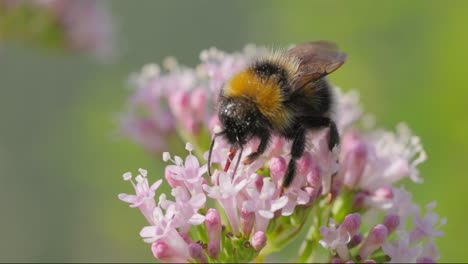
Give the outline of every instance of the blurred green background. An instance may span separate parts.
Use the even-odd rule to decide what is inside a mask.
[[[468,241],[468,230],[464,206],[468,203],[466,188],[468,181],[464,168],[468,153],[468,124],[466,119],[468,42],[468,1],[319,1],[106,1],[113,15],[117,36],[117,55],[112,61],[104,63],[88,55],[68,54],[39,48],[29,43],[2,43],[0,56],[0,261],[43,262],[73,261],[80,262],[154,262],[149,247],[137,234],[146,222],[138,212],[117,199],[118,192],[129,192],[132,187],[121,179],[121,173],[141,167],[150,170],[150,178],[161,177],[163,170],[159,157],[151,157],[135,144],[116,136],[118,113],[123,110],[128,93],[127,76],[149,62],[161,62],[164,57],[172,55],[185,65],[197,65],[199,52],[212,46],[228,51],[240,50],[248,43],[278,47],[315,39],[334,40],[350,57],[344,67],[331,76],[331,81],[346,90],[357,89],[366,110],[375,114],[378,125],[392,130],[399,121],[406,121],[423,142],[430,159],[420,167],[425,183],[421,185],[406,183],[407,188],[413,191],[415,200],[422,204],[435,200],[439,203],[436,211],[448,218],[448,224],[443,229],[447,235],[437,240],[443,262],[464,262],[468,260],[464,246]],[[287,258],[279,255],[279,260]]]

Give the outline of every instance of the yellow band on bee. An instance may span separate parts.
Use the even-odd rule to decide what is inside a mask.
[[[265,79],[258,76],[250,69],[246,69],[233,77],[225,87],[225,95],[231,97],[244,97],[253,101],[259,109],[261,113],[267,117],[275,126],[285,126],[289,115],[285,110],[283,106],[283,100],[281,92],[281,88],[276,79]]]

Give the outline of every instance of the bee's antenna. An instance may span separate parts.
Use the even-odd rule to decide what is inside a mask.
[[[240,162],[243,152],[243,146],[241,146],[240,149],[239,157],[238,158],[235,166],[233,172],[233,177],[235,177],[236,172]]]
[[[224,134],[225,131],[222,131],[218,133],[215,133],[211,142],[209,150],[208,159],[208,174],[211,178],[211,161],[212,151],[214,147],[215,139],[219,136],[223,134]]]

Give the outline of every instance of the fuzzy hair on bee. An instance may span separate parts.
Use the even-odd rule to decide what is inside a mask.
[[[211,176],[210,163],[211,154],[216,137],[223,136],[231,146],[231,160],[238,149],[240,152],[234,169],[235,173],[243,153],[243,148],[246,143],[253,138],[261,139],[258,149],[244,158],[243,164],[250,164],[263,154],[267,147],[272,135],[278,135],[292,141],[291,156],[282,185],[285,189],[289,186],[294,178],[296,169],[296,160],[301,157],[305,149],[307,130],[329,128],[329,137],[328,146],[331,152],[332,148],[339,144],[339,135],[335,123],[331,118],[331,113],[334,103],[331,87],[325,77],[340,67],[346,61],[346,54],[340,52],[335,43],[324,41],[315,41],[300,44],[286,51],[276,51],[256,59],[247,67],[237,73],[224,83],[219,95],[218,108],[218,115],[222,128],[221,132],[215,134],[211,143],[208,160],[208,171]]]

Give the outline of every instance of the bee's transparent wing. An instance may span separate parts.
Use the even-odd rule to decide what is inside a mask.
[[[295,89],[300,88],[309,83],[319,79],[334,71],[344,64],[346,58],[346,54],[340,51],[335,43],[326,41],[316,41],[312,42],[308,42],[300,44],[288,50],[287,52],[289,56],[294,56],[300,60],[300,64],[295,81],[293,85]]]

